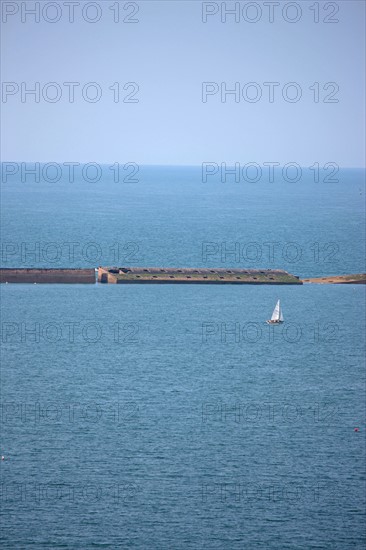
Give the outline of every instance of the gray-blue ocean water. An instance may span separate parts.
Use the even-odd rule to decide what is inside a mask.
[[[157,285],[8,285],[2,285],[2,359],[1,422],[2,548],[88,548],[347,549],[364,547],[365,474],[364,465],[365,406],[364,401],[365,294],[363,285],[243,286]],[[3,231],[3,267],[49,265],[52,251],[56,260],[53,267],[107,264],[136,265],[259,267],[247,257],[262,254],[260,267],[286,268],[299,276],[316,276],[363,271],[363,244],[364,185],[362,171],[344,171],[339,183],[290,182],[202,182],[200,169],[141,168],[139,183],[85,182],[31,183],[14,180],[2,185]],[[286,317],[284,325],[274,328],[264,324],[279,297]],[[68,250],[63,243],[74,243],[74,256]],[[263,243],[279,243],[273,249]]]
[[[234,176],[217,166],[217,173],[209,174],[216,167],[140,167],[138,173],[133,166],[120,165],[118,176],[113,165],[96,168],[67,167],[60,163],[58,169],[42,165],[14,163],[14,167],[3,164],[2,195],[3,209],[1,266],[6,267],[94,267],[98,265],[124,265],[280,268],[304,277],[364,272],[365,231],[364,226],[365,202],[365,170],[341,170],[333,175],[333,170],[303,168],[301,173],[289,169],[283,178],[283,169],[274,170],[272,183],[269,169],[262,166],[260,180],[256,183],[244,180],[242,166],[237,183]],[[258,177],[257,171],[248,169],[244,174],[248,180]],[[288,181],[297,177],[301,177],[297,183]],[[13,177],[7,173],[17,171]],[[89,180],[101,178],[93,183]]]

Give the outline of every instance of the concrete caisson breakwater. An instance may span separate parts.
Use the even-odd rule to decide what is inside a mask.
[[[302,283],[299,278],[283,270],[269,270],[246,269],[204,268],[160,268],[152,267],[148,268],[134,267],[100,267],[98,270],[98,281],[102,283],[115,284],[258,284],[294,284],[301,285]]]
[[[99,267],[98,269],[90,268],[78,268],[74,269],[66,268],[0,268],[0,283],[56,284],[95,284],[96,282],[110,284],[241,284],[264,285],[300,285],[304,283],[333,284],[366,284],[366,274],[340,275],[336,276],[301,279],[297,276],[291,274],[284,270],[272,269],[180,268],[132,267]]]
[[[310,278],[302,279],[303,283],[324,284],[366,284],[366,275],[364,272],[363,274],[343,275],[332,276],[324,277]]]
[[[95,284],[96,280],[96,273],[94,268],[90,269],[58,269],[36,268],[0,268],[0,283],[22,283],[45,284]]]

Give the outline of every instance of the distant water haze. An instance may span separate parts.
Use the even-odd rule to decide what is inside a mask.
[[[23,171],[19,162],[13,165],[2,183],[2,267],[96,267],[100,265],[171,267],[223,267],[283,269],[301,277],[311,277],[365,272],[364,259],[365,171],[360,169],[311,168],[302,166],[300,173],[295,166],[284,172],[282,167],[274,167],[272,175],[268,166],[250,167],[246,170],[228,166],[224,169],[216,162],[204,167],[167,167],[128,165],[116,165],[76,166],[71,180],[70,167],[60,164],[60,173],[54,165],[43,171],[44,165],[40,164],[35,174],[31,172],[35,165],[27,162]],[[12,175],[15,165],[19,171]]]

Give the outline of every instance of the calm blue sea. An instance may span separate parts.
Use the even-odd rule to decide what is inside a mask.
[[[1,454],[2,549],[92,548],[269,550],[360,549],[365,546],[365,289],[363,285],[243,286],[161,285],[8,285],[2,285]],[[201,168],[141,167],[136,182],[114,182],[112,170],[95,183],[63,177],[59,182],[36,182],[15,176],[2,184],[2,267],[129,265],[284,268],[301,277],[364,272],[364,173],[357,170],[341,170],[338,183],[315,182],[311,171],[295,184],[276,177],[274,182],[220,181],[220,174],[202,183]],[[265,323],[279,297],[283,307],[285,325],[272,328]]]
[[[119,173],[105,165],[83,169],[75,166],[73,182],[71,168],[59,164],[59,169],[28,163],[23,167],[14,163],[15,167],[3,165],[2,201],[3,207],[1,266],[6,267],[94,267],[100,265],[124,265],[280,268],[305,277],[364,272],[365,230],[364,226],[365,204],[365,170],[341,170],[335,174],[330,170],[303,168],[301,174],[289,169],[285,180],[282,169],[275,171],[271,183],[269,168],[261,167],[262,174],[258,182],[244,181],[242,166],[237,183],[234,175],[226,174],[217,166],[217,173],[204,177],[201,167],[140,167],[138,173],[133,166],[119,166]],[[248,169],[244,174],[247,180],[256,178],[256,171]],[[298,182],[286,181],[297,177],[301,177]],[[17,169],[14,176],[7,173]],[[88,180],[99,178],[94,184]]]

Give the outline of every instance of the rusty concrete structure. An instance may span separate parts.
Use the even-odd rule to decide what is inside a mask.
[[[0,283],[22,283],[45,284],[95,284],[96,280],[96,275],[95,268],[87,269],[70,269],[64,268],[58,269],[36,268],[0,268]]]

